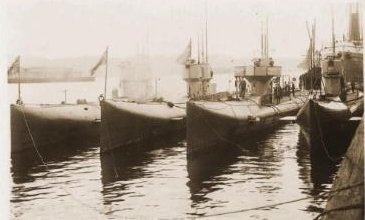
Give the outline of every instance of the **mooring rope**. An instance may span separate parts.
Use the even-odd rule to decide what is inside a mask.
[[[23,117],[27,130],[32,142],[32,144],[37,154],[40,159],[42,164],[46,169],[49,173],[49,167],[47,163],[45,161],[38,148],[33,136],[32,132],[25,114],[24,107],[24,105],[20,105],[20,107]],[[79,203],[83,206],[91,209],[99,213],[99,214],[106,215],[107,213],[99,209],[84,202],[80,199],[79,200],[76,196],[61,185],[59,187],[65,192],[69,195],[70,195],[72,199]]]
[[[30,125],[29,127],[28,120],[26,118],[24,110],[24,105],[22,104],[21,103],[20,107],[23,117],[27,130],[32,142],[32,144],[35,150],[43,165],[48,169],[48,165],[45,162],[41,154],[40,153],[38,148],[36,144],[33,136],[31,132]]]
[[[202,116],[203,120],[205,123],[214,133],[218,138],[227,143],[235,146],[242,150],[246,151],[247,153],[247,150],[243,148],[245,147],[241,145],[229,140],[230,139],[228,139],[224,137],[209,123],[209,119],[207,119],[203,113],[199,110],[197,111],[200,116]]]
[[[333,162],[337,162],[343,158],[341,157],[336,158],[331,156],[327,148],[323,138],[323,135],[320,123],[320,119],[318,111],[318,107],[314,102],[314,112],[315,116],[316,126],[318,129],[319,137],[321,142],[321,146],[322,146],[327,157]]]
[[[333,162],[337,163],[339,161],[343,158],[346,158],[351,164],[362,172],[364,171],[363,167],[360,166],[354,162],[352,160],[349,156],[348,158],[347,152],[342,156],[336,158],[332,156],[331,155],[329,152],[328,148],[327,148],[325,143],[323,137],[322,129],[320,125],[320,120],[318,112],[317,112],[318,107],[316,104],[315,107],[316,108],[314,112],[315,112],[315,114],[317,125],[316,125],[318,129],[319,137],[320,137],[321,145],[323,148],[327,157],[328,158]]]
[[[357,168],[363,171],[363,167],[360,166],[355,163],[347,156],[347,151],[344,155],[337,158],[333,157],[329,152],[328,148],[327,148],[323,138],[323,134],[322,129],[320,125],[320,117],[318,111],[317,113],[318,107],[317,105],[314,105],[315,107],[314,111],[316,119],[316,125],[318,129],[319,133],[320,141],[321,141],[321,145],[323,148],[327,157],[333,162],[337,162],[336,163],[344,157],[350,162]]]

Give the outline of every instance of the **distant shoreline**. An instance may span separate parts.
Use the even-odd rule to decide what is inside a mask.
[[[95,77],[90,76],[88,77],[75,77],[69,78],[51,77],[43,78],[29,77],[25,77],[21,78],[20,83],[43,83],[62,82],[86,82],[95,81]],[[18,79],[16,78],[8,78],[8,84],[14,84],[18,83]]]

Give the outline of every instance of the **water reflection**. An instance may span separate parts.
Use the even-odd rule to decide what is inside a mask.
[[[328,156],[328,154],[323,151],[313,150],[313,148],[318,148],[321,143],[312,143],[312,145],[309,145],[305,138],[302,129],[298,134],[299,138],[298,139],[298,144],[297,159],[302,171],[303,171],[301,177],[310,177],[310,181],[306,180],[302,180],[308,183],[312,183],[315,190],[320,187],[324,184],[328,184],[332,183],[333,177],[337,170],[340,160],[334,161],[333,158],[339,158],[340,154],[335,154]],[[334,148],[346,148],[348,147],[343,145],[338,144],[327,147]],[[310,176],[309,174],[308,170],[310,170]]]
[[[101,180],[103,187],[102,192],[105,205],[110,205],[114,203],[122,202],[126,199],[125,196],[133,196],[140,193],[131,189],[136,183],[134,180],[138,183],[138,179],[147,179],[153,175],[155,170],[145,169],[157,160],[159,160],[163,157],[167,159],[181,152],[170,148],[173,147],[183,145],[184,134],[179,134],[179,135],[171,137],[167,139],[157,139],[149,145],[141,147],[141,145],[131,145],[126,148],[121,147],[121,148],[106,152],[100,155],[101,169]]]
[[[99,150],[98,146],[92,145],[52,145],[39,151],[43,159],[47,166],[44,166],[36,152],[30,151],[12,155],[11,168],[13,183],[11,200],[13,217],[21,217],[25,219],[33,219],[41,216],[47,219],[52,219],[54,216],[50,210],[56,210],[58,216],[70,217],[64,213],[59,211],[57,207],[60,203],[63,204],[61,210],[70,210],[70,213],[75,212],[73,208],[75,204],[79,207],[78,210],[83,210],[84,206],[79,204],[86,196],[91,199],[95,197],[94,188],[99,186],[94,182],[93,172],[100,166],[94,161],[95,156],[99,154]],[[73,191],[77,188],[77,192]]]
[[[101,167],[101,171],[102,183],[105,185],[112,183],[116,181],[122,180],[122,181],[140,177],[144,175],[143,171],[143,167],[150,163],[154,160],[154,157],[158,157],[160,152],[165,149],[175,145],[176,143],[180,143],[184,140],[185,136],[184,134],[178,134],[178,135],[169,137],[168,139],[156,139],[152,142],[148,144],[147,143],[142,146],[139,144],[130,145],[126,147],[121,147],[104,153],[100,155]]]
[[[313,219],[324,206],[326,201],[323,195],[331,186],[336,166],[312,154],[302,135],[297,124],[287,124],[254,139],[238,139],[239,147],[232,151],[219,152],[205,157],[187,161],[185,137],[156,142],[134,152],[121,149],[100,155],[98,147],[77,146],[65,149],[61,147],[42,154],[49,165],[47,170],[35,155],[30,154],[28,159],[14,159],[12,168],[14,183],[12,193],[12,216],[27,219],[41,217],[52,219],[56,213],[59,218],[68,219],[76,217],[86,219],[95,219],[95,210],[102,210],[100,219],[110,219],[133,218],[142,219],[154,217],[170,219],[195,217],[271,204],[306,197],[310,194],[313,198],[282,206],[264,208],[244,213],[238,213],[221,217],[231,219]],[[78,201],[83,201],[83,205]]]
[[[298,133],[298,139],[296,157],[297,155],[297,162],[299,166],[299,177],[308,188],[310,188],[312,183],[311,176],[310,148],[304,135],[301,131],[299,132]]]
[[[89,148],[96,147],[99,139],[96,135],[95,137],[86,140],[84,139],[75,139],[64,142],[42,147],[43,148],[36,148],[34,147],[26,151],[21,152],[11,155],[11,171],[13,179],[13,182],[17,184],[34,181],[37,176],[35,176],[32,174],[46,172],[46,166],[44,166],[43,162],[47,164],[49,168],[61,168],[64,166],[64,162],[70,160],[70,158],[81,154],[89,149]]]
[[[208,213],[210,209],[224,207],[230,203],[230,200],[245,200],[241,196],[247,196],[253,192],[257,192],[265,194],[274,194],[281,189],[280,182],[276,179],[281,175],[279,171],[280,167],[280,162],[283,158],[283,149],[278,148],[286,133],[281,131],[269,131],[253,138],[239,139],[234,140],[235,145],[229,144],[223,147],[219,147],[215,148],[216,152],[207,155],[196,157],[189,157],[187,161],[187,168],[189,180],[187,184],[191,195],[190,199],[192,202],[191,207],[198,210],[189,214],[196,216],[202,216]],[[241,193],[234,192],[231,195],[228,188],[234,186],[238,186],[241,185],[242,189]],[[222,193],[226,193],[226,197],[218,199],[213,195]]]
[[[307,211],[319,213],[323,211],[324,206],[323,205],[327,200],[327,196],[322,192],[329,192],[335,174],[338,168],[339,161],[337,162],[332,161],[323,151],[313,150],[311,145],[309,145],[305,136],[302,130],[298,134],[298,139],[297,160],[299,167],[299,177],[307,187],[302,188],[304,194],[313,196],[312,202],[308,205],[306,209]]]
[[[300,128],[300,132],[304,139],[306,143],[305,144],[310,147],[312,154],[318,155],[326,157],[326,154],[334,158],[338,158],[342,156],[346,151],[355,133],[357,126],[358,128],[359,122],[357,121],[350,121],[338,124],[339,130],[330,130],[333,128],[327,128],[323,130],[316,132],[312,131],[312,132],[304,128]]]
[[[226,172],[230,173],[228,166],[233,164],[239,160],[239,155],[237,151],[231,150],[230,152],[224,151],[212,153],[208,155],[197,158],[190,158],[187,162],[187,168],[189,180],[187,184],[189,188],[191,195],[191,199],[193,202],[193,207],[197,204],[207,202],[208,199],[206,195],[220,189],[218,184],[225,181],[224,177],[218,177]]]

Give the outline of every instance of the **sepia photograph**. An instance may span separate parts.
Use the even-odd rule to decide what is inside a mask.
[[[7,0],[0,3],[0,61],[1,73],[0,92],[1,131],[0,172],[3,178],[0,184],[0,219],[226,219],[269,220],[297,219],[310,220],[363,220],[364,216],[363,23],[364,2],[359,0],[152,0]]]

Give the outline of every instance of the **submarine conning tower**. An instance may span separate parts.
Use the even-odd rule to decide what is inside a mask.
[[[340,59],[336,59],[334,56],[330,56],[326,57],[321,61],[322,77],[323,78],[325,95],[328,96],[340,96],[344,89],[344,79],[342,73],[341,75],[342,69],[342,62]]]
[[[261,44],[261,57],[253,60],[253,66],[236,66],[234,70],[234,75],[236,79],[236,86],[243,80],[247,80],[250,84],[251,92],[250,90],[251,95],[259,96],[263,97],[263,96],[271,94],[273,85],[269,85],[274,77],[281,77],[281,66],[275,66],[273,59],[269,55],[268,25],[268,21],[266,18],[266,27],[264,31],[264,25],[262,25]]]
[[[213,72],[211,67],[208,63],[204,62],[203,63],[197,62],[193,59],[188,59],[185,63],[185,67],[183,77],[187,84],[187,89],[188,97],[192,99],[197,99],[204,96],[211,94],[215,92],[214,84],[211,84],[210,81],[211,80],[213,76]]]
[[[273,77],[281,77],[281,66],[274,66],[274,62],[272,58],[264,59],[260,58],[254,60],[254,66],[236,66],[234,70],[234,75],[237,81],[241,81],[245,79],[250,83],[251,91],[251,95],[264,95],[268,93],[268,89],[270,89],[269,85]]]

